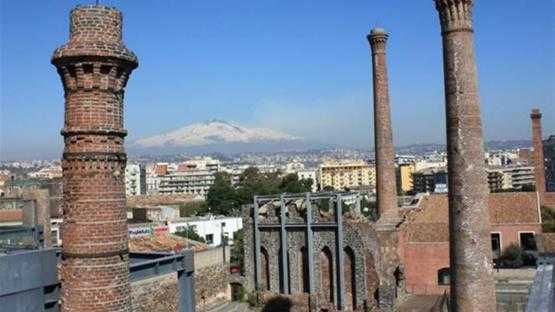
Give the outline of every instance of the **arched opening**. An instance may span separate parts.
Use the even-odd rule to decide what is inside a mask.
[[[356,297],[356,283],[355,270],[356,272],[355,263],[355,258],[354,251],[348,246],[344,248],[344,266],[343,264],[344,272],[345,298],[346,310],[353,310],[357,308]]]
[[[320,280],[322,297],[326,303],[333,303],[334,294],[333,281],[333,268],[332,253],[328,247],[324,247],[319,253],[320,273]]]
[[[376,306],[379,305],[379,278],[375,268],[374,258],[370,252],[366,252],[364,262],[365,260],[366,273],[366,287],[369,294],[373,294],[374,303]]]
[[[262,246],[260,251],[261,257],[261,290],[270,290],[270,280],[269,261],[269,256],[267,250],[263,247]]]
[[[447,268],[443,268],[439,270],[438,271],[438,285],[450,285],[450,271],[448,267]]]
[[[307,251],[305,247],[301,247],[300,251],[299,252],[299,258],[301,261],[301,269],[300,273],[301,283],[301,288],[304,293],[308,293],[309,292],[308,277],[308,262]]]

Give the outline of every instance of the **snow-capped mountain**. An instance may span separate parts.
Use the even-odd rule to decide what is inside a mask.
[[[228,153],[251,152],[266,152],[294,150],[303,150],[326,147],[327,145],[310,141],[278,131],[265,128],[251,128],[234,123],[220,120],[213,120],[201,123],[196,123],[165,133],[137,140],[128,147],[132,153],[151,153],[162,154],[188,152],[195,153],[217,152]]]
[[[138,146],[147,148],[152,147],[158,147],[171,146],[175,147],[198,146],[227,143],[256,143],[276,141],[285,141],[300,140],[301,138],[292,136],[278,131],[262,128],[249,128],[233,123],[220,120],[213,120],[205,122],[192,124],[170,132],[137,140],[135,143]]]

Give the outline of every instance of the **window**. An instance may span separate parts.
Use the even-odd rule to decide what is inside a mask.
[[[523,233],[519,233],[520,239],[520,244],[521,248],[525,251],[536,251],[537,249],[535,238],[535,234],[532,232],[521,232]]]
[[[450,283],[450,273],[449,268],[441,268],[443,269],[438,270],[438,285],[449,285]]]
[[[205,236],[205,240],[206,244],[211,245],[209,244],[213,244],[214,239],[214,235],[212,234],[208,234]]]
[[[491,233],[491,241],[492,247],[493,259],[497,259],[500,257],[501,253],[501,240],[500,233]]]

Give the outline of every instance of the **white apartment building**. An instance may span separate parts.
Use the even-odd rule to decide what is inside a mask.
[[[44,179],[48,179],[61,178],[62,176],[62,169],[60,165],[54,165],[46,167],[40,169],[40,170],[34,172],[28,173],[28,176],[32,178]]]
[[[222,235],[227,238],[227,245],[233,245],[234,232],[242,229],[242,218],[235,217],[215,216],[209,215],[209,216],[175,219],[177,220],[168,221],[168,227],[169,233],[184,231],[188,228],[192,228],[200,236],[204,238],[207,245],[212,246],[218,246],[222,244]]]
[[[158,177],[158,187],[157,192],[161,194],[175,194],[177,193],[193,195],[193,198],[198,199],[204,199],[215,179],[215,173],[208,170],[191,170],[189,171],[181,171],[173,172],[163,176]]]
[[[147,190],[146,181],[146,171],[144,165],[134,164],[127,164],[125,170],[126,196],[145,195]]]
[[[215,179],[215,173],[221,169],[219,160],[216,160],[209,157],[197,158],[185,161],[178,164],[170,164],[164,163],[156,164],[147,177],[147,187],[149,194],[174,194],[179,193],[192,195],[196,199],[204,199]]]
[[[299,180],[304,179],[312,179],[313,182],[311,188],[311,192],[316,192],[318,188],[317,181],[317,176],[316,169],[303,169],[305,170],[300,170],[296,172],[299,179]]]
[[[493,169],[490,169],[490,171],[497,171],[503,173],[503,180],[502,189],[521,189],[525,186],[535,185],[534,167],[530,166],[510,166],[506,167],[501,167]]]

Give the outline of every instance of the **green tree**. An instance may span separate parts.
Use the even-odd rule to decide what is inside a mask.
[[[266,195],[279,193],[279,187],[280,181],[279,176],[279,172],[267,173],[260,172],[259,168],[249,167],[241,174],[237,188],[237,197],[240,204],[245,204],[252,203],[253,197],[256,195]]]
[[[215,179],[206,196],[207,209],[209,213],[216,214],[229,215],[240,207],[235,190],[231,182],[231,177],[228,173],[222,172],[215,173]]]
[[[235,232],[234,231],[233,237],[234,237],[233,241],[233,245],[231,249],[231,260],[230,260],[232,265],[236,265],[240,267],[242,273],[244,270],[244,232],[242,229]]]
[[[204,201],[191,201],[193,202],[184,203],[179,206],[180,216],[181,217],[187,217],[205,214],[208,209],[207,203]]]
[[[194,226],[187,226],[187,228],[185,230],[181,231],[175,233],[175,235],[182,237],[200,242],[205,243],[205,239],[198,234],[195,229]]]
[[[292,173],[284,176],[281,180],[279,187],[280,192],[293,193],[297,193],[310,192],[313,183],[312,179],[303,179],[299,180],[298,175],[294,173]]]

